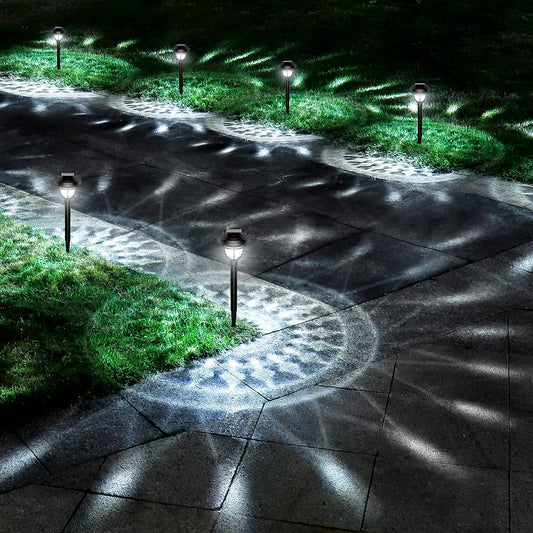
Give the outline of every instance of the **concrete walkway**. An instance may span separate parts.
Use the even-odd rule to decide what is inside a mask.
[[[333,150],[317,138],[237,125],[206,115],[98,95],[51,91],[40,85],[4,83],[0,97],[0,212],[62,237],[62,208],[54,180],[61,171],[74,171],[84,180],[73,202],[73,244],[87,246],[114,261],[150,272],[227,306],[229,273],[216,238],[227,225],[243,226],[251,238],[241,265],[239,312],[259,325],[263,334],[257,341],[149,380],[106,399],[75,406],[13,431],[0,431],[0,531],[214,531],[218,532],[427,531],[530,531],[533,524],[532,394],[533,242],[532,188],[468,175],[436,175],[384,160],[371,160]]]

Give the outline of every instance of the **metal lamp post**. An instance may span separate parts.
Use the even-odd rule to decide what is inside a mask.
[[[280,65],[281,70],[285,80],[286,89],[285,94],[286,113],[289,114],[289,103],[290,89],[290,85],[289,81],[294,72],[296,68],[296,64],[292,61],[288,60],[284,60]]]
[[[429,86],[424,83],[416,83],[411,87],[411,91],[417,103],[418,111],[418,129],[417,142],[421,144],[422,134],[422,106],[427,94],[429,90]]]
[[[76,191],[77,186],[81,183],[80,179],[76,177],[74,173],[62,173],[57,181],[57,182],[61,196],[65,199],[65,241],[66,251],[69,252],[70,246],[70,235],[71,225],[70,221],[71,217],[70,208],[70,202]]]
[[[53,29],[53,35],[56,41],[57,57],[57,68],[59,71],[60,67],[60,43],[64,36],[65,32],[64,28],[57,26]]]
[[[237,264],[238,260],[242,255],[246,242],[242,229],[236,228],[227,228],[222,239],[222,244],[224,248],[226,255],[230,261],[231,265],[231,282],[230,289],[231,311],[231,324],[233,328],[236,324],[237,304]]]
[[[181,96],[183,93],[183,60],[185,59],[186,55],[189,50],[188,46],[184,44],[177,44],[172,48],[175,54],[178,61],[179,67],[179,92]]]

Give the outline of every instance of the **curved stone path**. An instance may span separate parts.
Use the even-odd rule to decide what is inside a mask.
[[[467,175],[431,180],[428,173],[345,157],[356,173],[323,164],[338,157],[319,139],[231,124],[213,117],[98,95],[90,96],[18,82],[0,82],[0,211],[60,237],[63,211],[53,180],[59,171],[75,171],[84,179],[73,205],[73,244],[87,246],[115,262],[153,273],[227,306],[229,273],[216,238],[226,225],[242,225],[251,237],[241,264],[239,312],[259,325],[263,334],[257,341],[166,374],[160,374],[108,398],[81,404],[13,430],[0,430],[0,523],[8,531],[371,531],[529,530],[533,517],[528,503],[533,479],[533,465],[529,451],[533,406],[529,392],[533,368],[531,361],[533,227],[531,187]]]

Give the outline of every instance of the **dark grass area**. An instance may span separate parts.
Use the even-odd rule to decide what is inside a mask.
[[[386,153],[439,169],[470,169],[524,181],[533,181],[533,77],[531,73],[533,5],[519,0],[464,1],[440,0],[335,0],[328,2],[309,0],[244,2],[193,1],[182,3],[171,1],[60,1],[36,10],[20,0],[3,1],[2,46],[7,53],[15,45],[26,45],[26,56],[0,60],[1,71],[56,79],[58,73],[33,64],[46,55],[53,62],[52,45],[38,39],[49,39],[52,26],[59,24],[66,27],[69,39],[64,43],[64,62],[71,52],[71,75],[62,72],[58,77],[67,83],[119,91],[146,98],[178,101],[231,116],[319,133],[345,145],[374,153]],[[415,81],[426,81],[433,89],[424,110],[428,119],[423,146],[416,145],[415,110],[407,88]],[[278,71],[279,62],[290,57],[300,66],[294,80],[290,116],[283,114],[283,84]],[[185,95],[180,99],[177,89],[177,70],[171,47],[177,42],[185,42],[192,48],[185,66]],[[75,57],[74,51],[94,61],[101,56],[103,65],[87,67],[83,56]],[[113,58],[123,59],[106,75]],[[90,83],[81,81],[89,72],[94,75]]]
[[[12,421],[70,403],[80,398],[108,392],[140,380],[150,373],[180,366],[190,359],[207,356],[253,338],[255,334],[253,327],[241,322],[233,329],[228,314],[210,303],[153,276],[112,264],[84,249],[74,248],[67,254],[64,250],[64,244],[57,239],[13,221],[0,214],[0,416],[3,421]]]

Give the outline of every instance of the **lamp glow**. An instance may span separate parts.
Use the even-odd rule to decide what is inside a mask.
[[[172,48],[178,61],[179,69],[179,91],[180,95],[183,94],[183,62],[189,50],[188,46],[184,44],[177,44]]]
[[[231,263],[230,297],[231,301],[231,315],[232,327],[235,327],[236,323],[237,301],[237,265],[238,259],[242,256],[246,242],[242,229],[238,228],[227,228],[221,241],[227,256]]]
[[[293,74],[296,68],[296,64],[292,61],[288,60],[284,60],[280,65],[281,71],[285,79],[285,85],[286,89],[285,93],[286,113],[289,114],[290,85],[289,81]]]
[[[65,32],[64,28],[58,26],[53,29],[53,35],[56,41],[60,41],[63,39]]]

